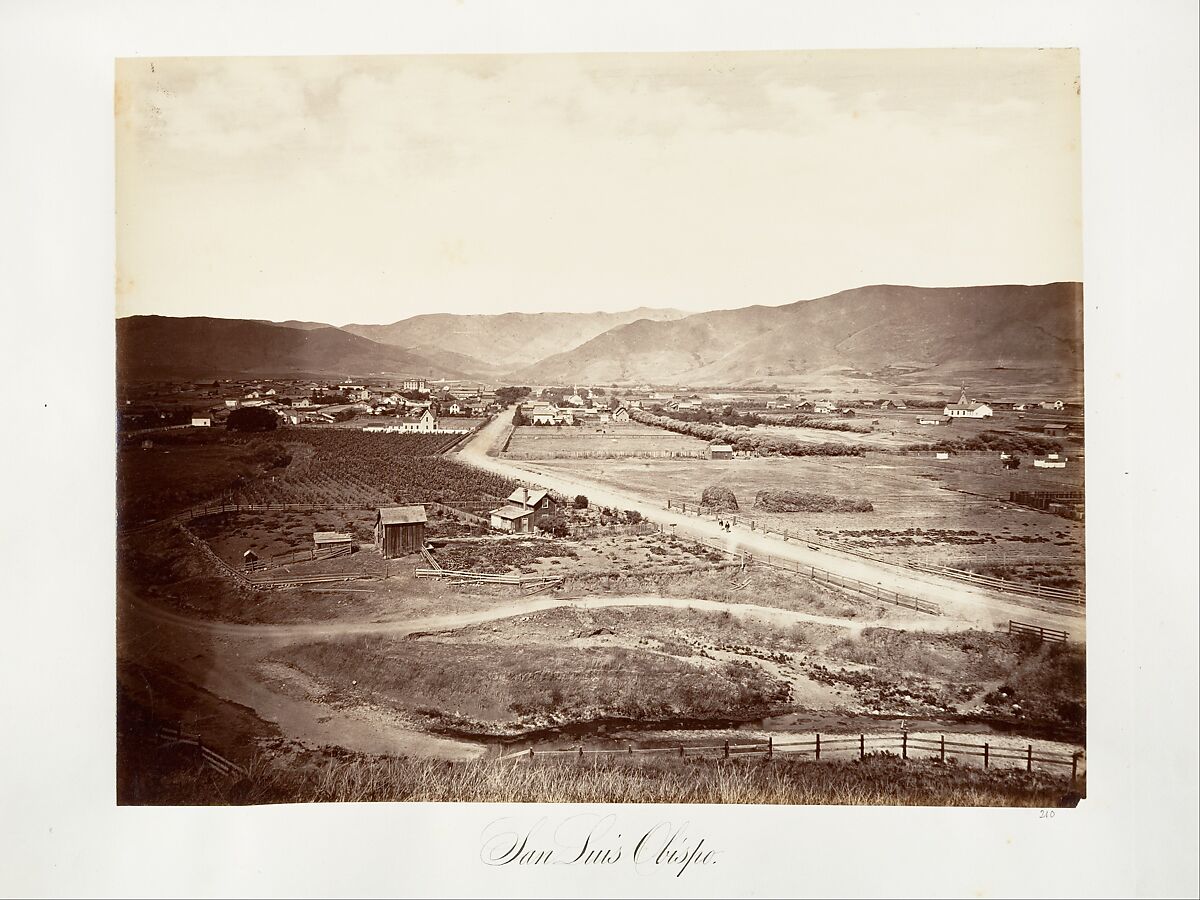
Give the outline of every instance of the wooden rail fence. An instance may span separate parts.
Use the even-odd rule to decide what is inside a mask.
[[[734,551],[720,545],[693,538],[677,538],[699,546],[703,546],[736,558],[745,565],[761,564],[822,583],[831,585],[860,594],[868,598],[931,615],[942,615],[942,608],[935,603],[895,591],[885,589],[878,585],[839,575],[817,567],[766,555],[755,555],[745,551]]]
[[[248,771],[243,767],[229,760],[204,743],[201,735],[188,733],[178,726],[163,726],[158,729],[157,734],[158,739],[164,747],[181,744],[193,746],[197,748],[202,764],[224,775],[236,774],[242,777],[248,777]]]
[[[1047,628],[1009,619],[1008,630],[1009,635],[1015,634],[1033,636],[1044,642],[1059,643],[1065,643],[1069,637],[1068,632],[1061,630]]]
[[[854,756],[864,760],[868,753],[896,753],[903,759],[936,759],[943,763],[961,757],[980,759],[983,768],[990,768],[994,762],[1019,762],[1031,773],[1034,765],[1070,767],[1072,782],[1077,780],[1084,754],[1081,750],[1070,754],[1035,749],[1031,743],[1022,748],[995,747],[989,742],[978,743],[948,739],[943,734],[936,739],[903,733],[897,734],[874,735],[816,734],[811,738],[776,742],[772,736],[766,740],[733,745],[727,740],[720,744],[671,746],[636,748],[631,745],[621,748],[587,748],[583,746],[537,751],[534,747],[501,755],[496,761],[576,758],[595,756],[633,757],[645,754],[670,754],[680,757],[718,754],[725,759],[741,755],[763,754],[769,760],[776,754],[811,754],[815,760]]]
[[[692,501],[670,498],[667,502],[667,510],[679,510],[684,513],[736,525],[748,525],[752,531],[779,535],[786,542],[797,541],[815,549],[827,549],[877,563],[916,570],[989,589],[1040,599],[1054,600],[1082,605],[1085,601],[1083,592],[1037,585],[1025,586],[1005,580],[944,566],[931,565],[912,561],[901,563],[839,543],[777,527],[741,513],[717,513]]]
[[[519,586],[526,593],[534,593],[562,584],[564,580],[562,576],[530,576],[443,569],[439,566],[435,568],[416,566],[413,574],[418,578],[435,578],[444,579],[453,584],[498,584]]]
[[[927,564],[910,560],[903,565],[915,570],[938,575],[969,583],[1002,591],[1040,599],[1056,600],[1081,605],[1086,602],[1083,592],[1039,585],[1021,585],[1006,580],[945,566]]]

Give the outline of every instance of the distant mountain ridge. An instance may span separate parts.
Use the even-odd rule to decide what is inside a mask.
[[[624,383],[749,386],[780,383],[830,373],[860,374],[896,369],[954,380],[957,373],[1005,369],[1073,374],[1082,370],[1082,284],[1066,283],[943,288],[873,285],[780,306],[753,306],[692,314],[676,310],[640,308],[617,313],[510,313],[495,315],[425,314],[387,325],[348,325],[343,328],[293,320],[285,323],[205,318],[134,317],[117,320],[119,376],[133,379],[235,374],[256,375],[296,373],[359,375],[382,373],[517,383],[599,384]]]
[[[641,307],[619,312],[565,313],[561,312],[464,315],[445,313],[424,314],[400,320],[388,325],[351,324],[343,326],[344,330],[380,343],[398,346],[423,354],[434,354],[447,351],[477,360],[483,370],[498,374],[508,369],[527,366],[547,356],[572,349],[613,328],[640,320],[673,321],[690,315],[680,310]]]
[[[117,320],[117,367],[119,379],[132,380],[211,375],[282,375],[290,373],[337,374],[384,372],[451,378],[465,377],[461,370],[399,348],[381,345],[330,326],[306,328],[252,321],[195,317],[136,316]]]
[[[777,307],[756,306],[703,313],[668,322],[638,321],[609,331],[576,348],[507,374],[510,381],[605,383],[640,382],[667,384],[738,385],[776,382],[828,371],[874,371],[901,364],[912,369],[1036,368],[1082,370],[1082,285],[1064,282],[1037,286],[1015,285],[945,288],[875,285]]]

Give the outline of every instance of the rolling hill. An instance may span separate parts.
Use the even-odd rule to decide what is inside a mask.
[[[936,370],[940,376],[982,369],[1059,371],[1073,374],[1082,369],[1082,286],[1077,283],[1056,283],[1037,286],[1012,285],[934,289],[880,284],[777,307],[756,306],[698,314],[671,321],[638,321],[609,330],[582,345],[509,373],[506,380],[522,383],[592,383],[637,382],[702,385],[747,385],[778,382],[825,372],[874,372],[896,366],[915,372]]]
[[[464,373],[453,366],[396,347],[382,345],[330,326],[305,328],[243,320],[189,317],[136,316],[117,320],[117,364],[119,380],[128,380],[215,375],[283,375],[292,373],[361,375],[378,372],[452,378],[464,377]]]
[[[670,309],[639,308],[621,312],[565,313],[509,313],[493,315],[426,314],[401,320],[389,325],[345,324],[343,330],[380,343],[404,348],[425,356],[446,352],[460,354],[458,359],[463,368],[469,364],[462,357],[473,358],[478,372],[496,375],[510,369],[527,366],[547,356],[574,348],[616,327],[640,320],[669,321],[684,318],[688,313]]]

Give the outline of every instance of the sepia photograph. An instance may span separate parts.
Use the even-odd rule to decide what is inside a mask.
[[[617,0],[254,0],[104,5],[16,0],[0,5],[0,268],[4,290],[5,625],[0,897],[1196,897],[1200,718],[1197,341],[1200,325],[1200,10],[1183,0],[1153,0],[1136,12],[1094,0],[844,0]]]
[[[657,803],[1075,807],[1087,794],[1085,430],[1079,53],[1072,48],[119,59],[116,73],[117,803],[124,805],[228,805],[364,801]]]

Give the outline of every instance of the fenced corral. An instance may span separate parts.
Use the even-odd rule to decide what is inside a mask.
[[[211,548],[208,543],[197,535],[182,521],[175,521],[175,525],[189,542],[203,555],[223,572],[245,587],[255,590],[265,590],[277,588],[370,579],[377,576],[360,573],[319,573],[287,576],[275,578],[249,574],[230,565]],[[330,555],[345,555],[349,550],[343,549],[339,551],[330,551]]]
[[[560,586],[565,582],[562,576],[515,575],[499,573],[491,573],[444,569],[435,563],[434,567],[414,566],[414,575],[418,578],[438,578],[455,585],[472,584],[491,584],[520,586],[522,593],[530,594]]]
[[[587,748],[582,745],[567,748],[538,750],[531,748],[501,755],[496,761],[584,758],[602,756],[635,758],[640,755],[663,754],[680,757],[715,756],[726,759],[741,756],[759,756],[769,761],[777,754],[810,755],[815,761],[852,758],[865,759],[868,754],[889,753],[906,760],[935,760],[941,763],[976,760],[984,768],[991,768],[994,764],[1017,763],[1016,767],[1032,773],[1035,764],[1041,767],[1056,767],[1056,771],[1070,770],[1072,784],[1078,779],[1084,752],[1065,753],[1036,749],[1031,743],[1019,748],[1004,745],[995,747],[990,741],[947,740],[945,735],[934,738],[904,733],[880,735],[815,734],[810,738],[797,739],[789,734],[786,739],[733,743],[727,740],[719,744],[662,746],[658,747]],[[951,737],[972,737],[966,734]]]
[[[353,549],[350,545],[319,550],[312,548],[291,550],[274,556],[268,559],[243,564],[240,570],[246,573],[257,572],[284,567],[299,562],[318,560],[325,560],[350,555]]]
[[[226,758],[204,743],[200,735],[186,732],[179,726],[160,726],[155,734],[162,748],[181,745],[195,747],[201,764],[223,775],[236,775],[242,777],[248,777],[248,770]]]
[[[1008,630],[1009,635],[1023,635],[1035,637],[1044,642],[1059,643],[1065,643],[1069,636],[1068,632],[1061,630],[1047,628],[1009,619]]]

